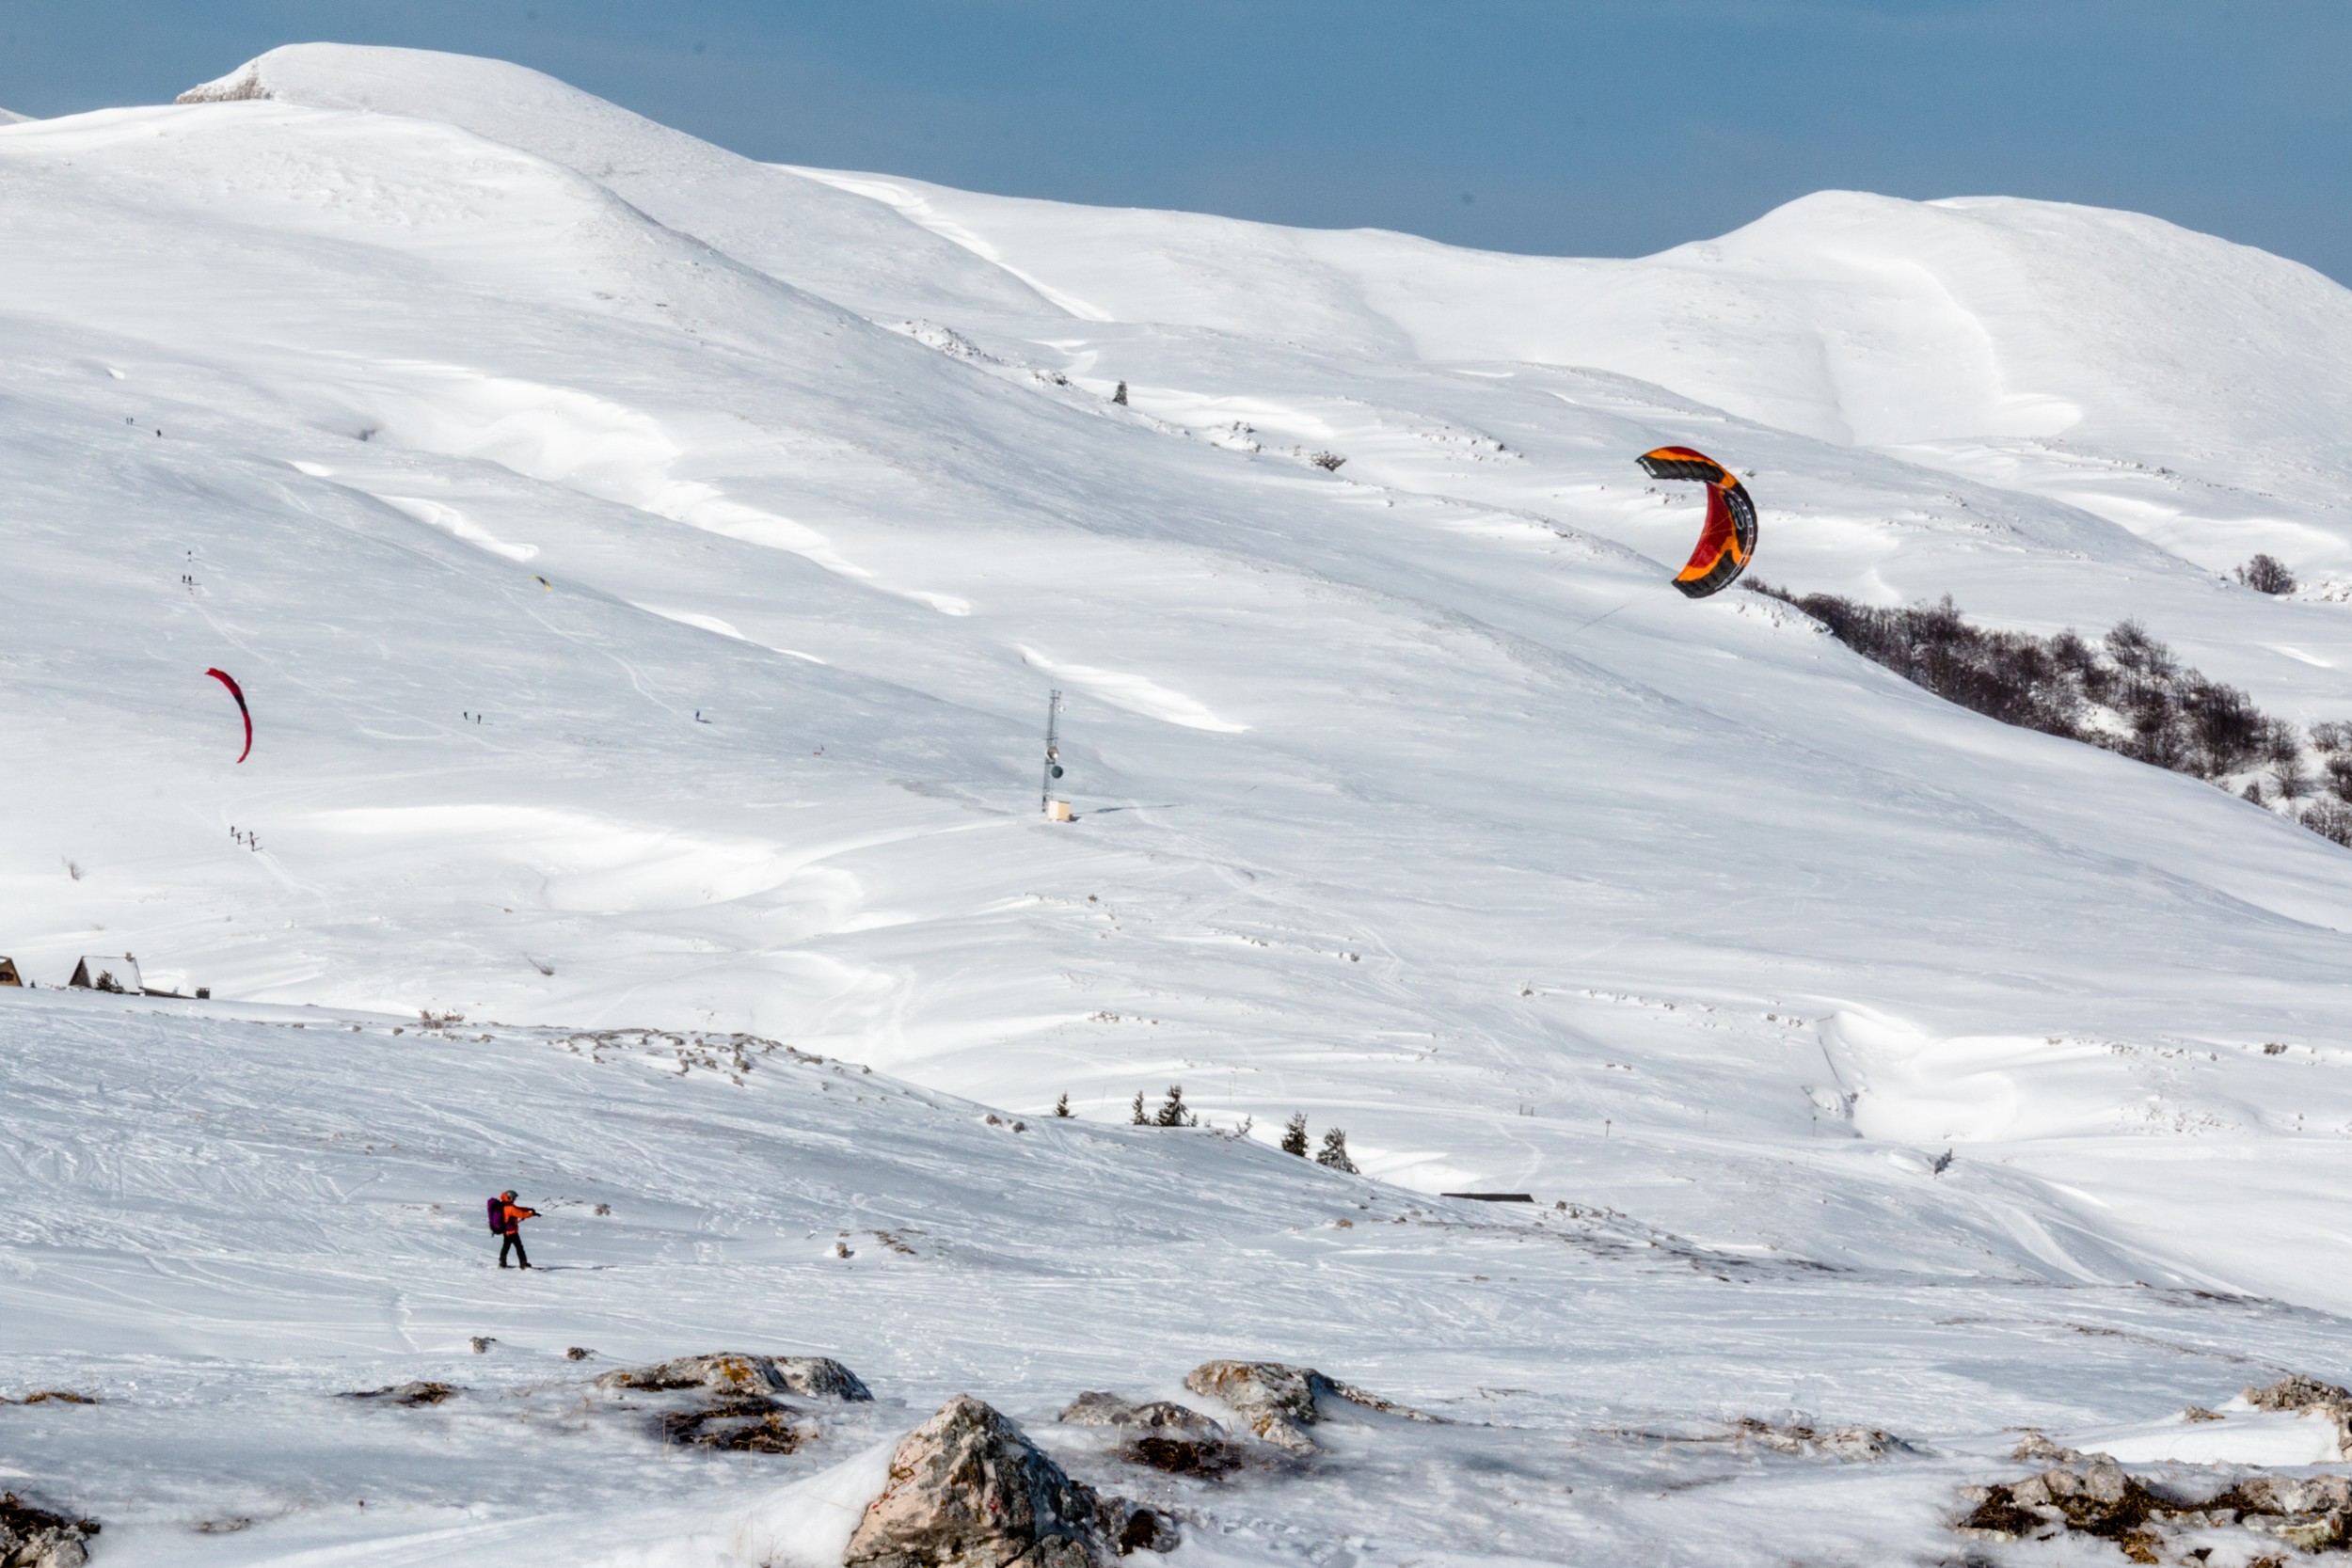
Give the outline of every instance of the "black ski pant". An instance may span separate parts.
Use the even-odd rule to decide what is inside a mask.
[[[499,1262],[501,1267],[507,1267],[507,1255],[510,1249],[524,1268],[531,1268],[518,1230],[504,1233]]]

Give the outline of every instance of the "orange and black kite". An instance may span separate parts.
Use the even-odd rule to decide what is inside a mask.
[[[1650,451],[1637,460],[1653,479],[1695,481],[1708,485],[1708,509],[1702,534],[1689,562],[1673,581],[1690,598],[1703,598],[1728,587],[1740,574],[1754,556],[1757,536],[1757,521],[1753,502],[1740,482],[1724,467],[1692,449],[1670,446]]]

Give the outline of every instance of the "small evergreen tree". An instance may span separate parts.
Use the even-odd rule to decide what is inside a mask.
[[[1358,1170],[1347,1151],[1344,1130],[1336,1127],[1327,1130],[1324,1135],[1321,1148],[1314,1157],[1319,1165],[1351,1174],[1358,1174]]]
[[[1181,1085],[1170,1085],[1165,1099],[1156,1115],[1156,1125],[1163,1127],[1198,1126],[1198,1117],[1189,1113],[1183,1101]]]
[[[1137,1091],[1132,1103],[1131,1124],[1138,1126],[1152,1125],[1152,1120],[1145,1107],[1145,1098],[1142,1091]]]
[[[1124,406],[1129,404],[1129,400],[1127,384],[1121,379],[1118,385],[1112,400],[1114,404]]]
[[[1073,1116],[1070,1106],[1068,1094],[1064,1092],[1058,1099],[1053,1114],[1057,1117],[1068,1118]]]
[[[1309,1154],[1308,1118],[1304,1112],[1294,1114],[1286,1124],[1279,1147],[1284,1153],[1304,1158]]]

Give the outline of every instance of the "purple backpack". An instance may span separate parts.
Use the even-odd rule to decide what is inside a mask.
[[[494,1196],[487,1200],[487,1214],[488,1227],[493,1234],[504,1234],[504,1203],[502,1198]]]

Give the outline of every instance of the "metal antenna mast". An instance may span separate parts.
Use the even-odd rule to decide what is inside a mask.
[[[1054,782],[1063,771],[1058,762],[1057,729],[1063,692],[1055,689],[1050,693],[1041,792],[1041,813],[1049,812]]]

